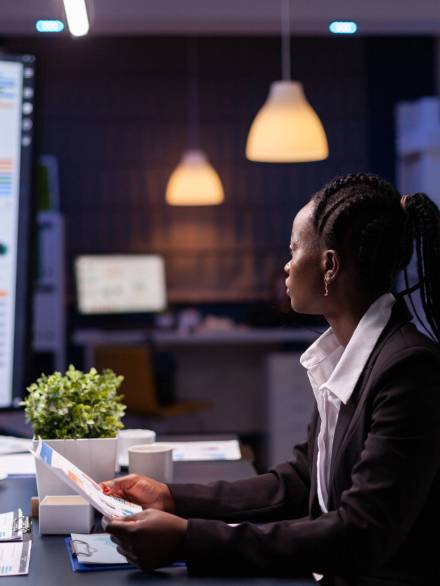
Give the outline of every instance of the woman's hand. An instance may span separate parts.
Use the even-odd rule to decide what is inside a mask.
[[[100,485],[105,494],[121,498],[140,505],[144,509],[150,508],[173,513],[175,509],[174,502],[170,491],[167,485],[150,478],[136,474],[131,474],[126,476],[103,482]]]
[[[117,544],[118,552],[144,571],[149,572],[183,558],[183,546],[187,529],[187,521],[174,515],[153,509],[147,509],[135,515],[119,519],[103,517],[102,525],[104,530],[111,534],[112,541]]]

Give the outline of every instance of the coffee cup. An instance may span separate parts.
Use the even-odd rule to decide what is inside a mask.
[[[152,444],[143,444],[130,446],[128,450],[129,462],[129,472],[146,476],[162,482],[171,482],[173,475],[173,461],[172,456],[173,448],[165,443],[156,443]]]
[[[120,467],[128,467],[128,450],[130,446],[142,444],[151,444],[155,442],[156,434],[153,430],[145,429],[123,429],[118,432],[117,443],[117,462]]]

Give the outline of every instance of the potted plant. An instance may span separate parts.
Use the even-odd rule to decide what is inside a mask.
[[[117,392],[123,380],[123,376],[117,376],[110,369],[99,373],[94,368],[85,373],[70,365],[64,376],[59,371],[49,375],[43,374],[27,388],[28,393],[24,401],[26,419],[31,423],[36,438],[41,438],[98,482],[113,477],[115,469],[117,433],[123,426],[121,420],[126,407],[121,403],[123,396]],[[46,495],[73,493],[73,491],[37,460],[36,465],[38,494],[41,500]]]

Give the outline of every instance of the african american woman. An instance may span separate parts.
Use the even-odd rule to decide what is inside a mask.
[[[190,575],[300,576],[313,575],[324,584],[336,586],[402,586],[440,583],[440,357],[440,211],[424,193],[401,196],[391,184],[370,174],[353,174],[333,180],[313,196],[293,220],[286,285],[294,312],[324,315],[330,326],[299,359],[306,369],[316,401],[306,441],[294,448],[292,459],[256,477],[236,482],[216,482],[209,485],[166,485],[134,474],[102,484],[105,491],[141,504],[145,511],[124,520],[104,519],[104,525],[124,555],[147,572],[176,559],[185,559]],[[419,288],[429,336],[419,332],[402,297]],[[409,289],[406,269],[415,249],[419,283]],[[406,291],[391,293],[402,270],[406,277]]]

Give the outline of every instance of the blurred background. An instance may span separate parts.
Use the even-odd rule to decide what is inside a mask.
[[[438,99],[440,60],[440,14],[437,0],[378,2],[278,0],[86,0],[86,25],[65,0],[0,0],[0,376],[0,432],[26,435],[30,431],[16,407],[27,385],[42,372],[64,371],[70,362],[81,369],[110,367],[125,376],[123,390],[129,410],[125,425],[150,427],[161,433],[200,434],[236,434],[252,447],[261,468],[287,457],[294,442],[303,437],[313,397],[298,357],[326,326],[320,318],[291,313],[284,286],[283,267],[288,259],[292,218],[316,190],[336,175],[359,171],[375,172],[396,183],[401,192],[425,191],[439,202],[440,129]],[[314,129],[303,128],[304,142],[292,157],[267,154],[250,156],[250,130],[267,99],[271,83],[284,79],[287,89],[292,80],[302,84],[306,98],[292,96],[313,111]],[[315,131],[322,134],[319,154],[309,155],[307,142]],[[270,130],[260,129],[264,148],[276,150]]]

